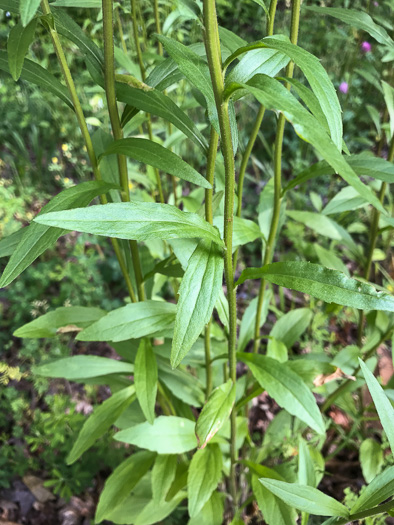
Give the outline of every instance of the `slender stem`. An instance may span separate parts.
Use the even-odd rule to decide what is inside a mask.
[[[118,6],[115,9],[115,16],[121,43],[124,53],[127,54],[128,52],[126,44],[124,37],[124,33],[123,30]]]
[[[158,0],[154,0],[154,11],[155,25],[157,34],[161,35],[161,29],[160,18],[159,13]],[[163,47],[160,41],[158,41],[158,51],[160,56],[164,55],[163,54]]]
[[[70,70],[67,64],[66,58],[56,28],[49,28],[50,33],[56,54],[58,58],[66,84],[70,94],[79,125],[85,144],[95,179],[99,181],[102,179],[97,160],[82,108],[75,86]],[[136,302],[136,299],[127,266],[120,248],[118,239],[112,238],[111,239],[115,254],[118,260],[125,283],[132,302]],[[51,12],[48,0],[42,0],[42,10],[45,15],[51,14]],[[100,199],[101,203],[105,204],[108,202],[105,194],[101,194]]]
[[[136,0],[131,0],[131,12],[134,38],[137,56],[138,61],[141,74],[141,78],[144,83],[146,76],[145,68],[143,63],[141,47],[139,41],[138,30],[137,13],[137,9]]]
[[[269,16],[267,20],[267,34],[268,36],[273,34],[274,25],[277,3],[278,0],[271,0],[269,11]]]
[[[275,143],[274,160],[274,200],[273,213],[268,240],[266,244],[263,262],[263,265],[271,263],[275,242],[279,221],[282,198],[282,186],[281,182],[282,162],[282,154],[283,140],[285,125],[285,118],[283,113],[280,113],[278,121]],[[253,351],[257,353],[259,348],[260,340],[260,322],[265,293],[266,283],[262,278],[260,285],[256,315],[254,337]],[[290,37],[291,42],[296,45],[298,40],[301,0],[293,0],[292,7],[292,15]],[[289,62],[286,71],[286,76],[290,78],[293,76],[294,66],[294,62]],[[290,90],[290,84],[286,85]]]
[[[223,102],[224,84],[215,0],[203,0],[203,14],[205,30],[205,43],[208,62],[218,115],[221,137],[221,146],[224,159],[225,173],[224,239],[226,248],[224,258],[224,267],[227,290],[227,296],[229,307],[229,335],[228,346],[230,377],[235,384],[236,380],[236,292],[234,284],[234,274],[232,253],[233,220],[235,181],[235,174],[234,157],[228,108],[228,102]],[[237,458],[236,441],[236,412],[233,408],[231,415],[231,431],[230,454],[231,458],[230,477],[230,490],[233,501],[233,506],[236,506],[236,498],[237,494],[235,466]]]
[[[115,87],[114,45],[113,32],[113,0],[102,0],[104,40],[105,85],[107,103],[114,139],[118,140],[123,138],[123,132],[121,127],[117,105]],[[136,281],[139,300],[145,300],[145,293],[141,266],[139,256],[137,242],[131,239],[130,246]],[[129,183],[126,157],[123,155],[117,155],[119,169],[120,181],[122,189],[122,200],[125,202],[130,202]]]

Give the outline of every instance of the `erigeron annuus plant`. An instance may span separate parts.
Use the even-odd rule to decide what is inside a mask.
[[[54,197],[28,227],[2,241],[0,245],[10,258],[1,279],[0,286],[7,286],[66,231],[72,230],[109,237],[129,295],[129,303],[109,313],[94,307],[63,307],[49,313],[16,330],[17,337],[53,337],[59,331],[77,329],[77,341],[106,341],[119,353],[120,360],[81,355],[43,364],[32,372],[42,376],[109,385],[113,394],[89,416],[69,455],[68,462],[73,463],[114,425],[119,429],[113,438],[129,445],[130,455],[108,478],[97,506],[96,520],[145,525],[163,520],[186,500],[191,523],[242,523],[249,503],[256,501],[268,525],[293,525],[300,512],[305,525],[310,514],[328,517],[327,524],[343,524],[393,510],[394,467],[387,468],[376,476],[350,509],[317,489],[324,466],[322,451],[329,421],[324,414],[343,392],[352,390],[352,378],[342,379],[337,388],[319,387],[326,401],[319,407],[313,394],[310,360],[289,355],[289,349],[311,322],[311,309],[300,308],[283,315],[272,329],[267,346],[260,337],[272,295],[268,282],[350,309],[386,312],[364,341],[364,314],[359,314],[359,351],[352,355],[350,375],[365,379],[392,450],[394,446],[394,412],[391,403],[367,366],[379,345],[391,337],[394,326],[394,296],[367,283],[381,218],[388,228],[394,224],[384,204],[388,184],[394,181],[393,121],[385,134],[389,147],[388,159],[349,155],[342,136],[341,108],[333,84],[317,58],[299,45],[301,0],[292,0],[289,37],[274,34],[277,0],[266,7],[267,25],[265,38],[251,43],[218,25],[215,0],[191,3],[193,15],[201,29],[201,45],[187,46],[162,34],[158,1],[152,3],[159,56],[169,55],[149,70],[144,63],[138,35],[145,21],[137,0],[131,0],[131,12],[123,5],[114,7],[112,0],[102,0],[103,50],[92,42],[61,7],[98,7],[98,1],[58,0],[53,4],[28,0],[0,1],[0,8],[20,14],[20,20],[9,34],[7,52],[0,51],[0,67],[57,95],[76,114],[95,180],[81,183]],[[348,195],[372,209],[372,241],[365,254],[343,227],[322,213],[318,229],[331,228],[364,270],[365,280],[352,278],[335,268],[338,263],[321,250],[317,254],[327,265],[298,260],[273,262],[276,244],[286,216],[287,193],[316,177],[338,173],[347,184]],[[247,406],[264,390],[302,428],[298,456],[298,483],[286,467],[280,471],[270,464],[265,448],[252,443],[247,430]],[[277,115],[271,192],[263,192],[265,225],[242,217],[242,192],[247,166],[266,111]],[[99,139],[91,137],[63,46],[63,37],[72,41],[83,55],[94,82],[104,90],[111,130],[101,129]],[[291,125],[300,139],[310,144],[320,160],[282,186],[283,139],[285,127]],[[392,38],[363,11],[310,7],[316,16],[330,14],[368,33],[389,53],[394,49]],[[46,28],[62,71],[62,84],[52,73],[25,57],[39,22]],[[205,173],[198,171],[153,135],[153,123],[163,120],[169,135],[177,129],[204,160]],[[180,108],[166,90],[183,79],[192,86],[207,113],[204,131]],[[132,24],[138,69],[117,73],[114,55],[114,27],[125,56],[129,48],[122,32],[122,22]],[[251,95],[261,104],[244,151],[238,145],[237,114]],[[238,336],[237,288],[252,278],[260,281],[259,293],[243,315]],[[129,158],[153,169],[147,187],[141,195],[130,193]],[[244,268],[238,279],[235,275],[245,243],[263,242],[261,268]],[[205,192],[195,211],[188,210],[183,189],[198,187]],[[175,302],[160,288],[152,292],[152,280],[158,275],[166,275],[174,291]],[[147,114],[133,136],[127,136],[128,124],[142,112]],[[360,176],[369,176],[382,181],[379,197]],[[138,403],[144,418],[129,426],[128,415]],[[392,91],[383,85],[390,119],[392,115]],[[311,216],[289,210],[287,216],[307,223]],[[355,207],[349,197],[341,200],[340,212]],[[310,86],[292,77],[296,66]],[[153,269],[145,271],[142,254],[154,262]],[[324,367],[313,361],[313,380]],[[237,362],[244,365],[245,374],[237,378]],[[87,206],[97,196],[101,204]],[[330,205],[338,210],[338,198]],[[318,450],[313,454],[307,440]]]

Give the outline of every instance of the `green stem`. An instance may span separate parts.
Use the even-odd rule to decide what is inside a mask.
[[[230,377],[235,384],[236,380],[236,292],[234,284],[234,274],[232,253],[233,220],[235,181],[235,167],[228,107],[228,102],[223,102],[224,80],[223,75],[215,0],[203,0],[203,14],[205,30],[205,43],[208,62],[218,115],[221,137],[221,146],[224,159],[225,173],[224,235],[225,246],[224,265],[225,278],[227,289],[227,296],[229,307],[229,335],[228,346]],[[233,408],[231,415],[231,430],[230,453],[231,460],[230,475],[230,490],[234,508],[236,505],[237,496],[235,467],[237,458],[236,441],[236,412]]]
[[[274,160],[274,200],[273,213],[268,240],[266,244],[263,262],[263,265],[271,263],[273,255],[273,250],[275,242],[279,221],[282,198],[282,186],[281,182],[282,164],[282,156],[283,140],[285,125],[285,118],[283,113],[280,113],[278,121],[275,143]],[[260,340],[260,322],[265,293],[266,283],[262,278],[260,285],[256,315],[254,337],[253,352],[257,353],[259,348]],[[296,45],[298,40],[301,0],[293,0],[292,9],[292,15],[290,37],[291,42]],[[294,64],[291,60],[288,65],[286,71],[286,76],[292,78],[294,70]],[[290,84],[286,85],[290,90]]]
[[[49,29],[54,48],[60,64],[65,81],[71,97],[78,122],[81,131],[92,168],[95,180],[101,181],[102,179],[97,160],[82,108],[75,86],[70,70],[67,64],[66,58],[56,28]],[[137,302],[131,281],[125,260],[121,251],[118,239],[111,238],[112,245],[116,256],[132,302]],[[42,10],[45,15],[51,14],[51,12],[48,0],[42,0]],[[99,197],[102,204],[108,203],[105,193]]]
[[[161,27],[159,13],[158,0],[154,0],[154,15],[155,21],[156,33],[160,35],[161,33]],[[160,41],[158,41],[158,51],[160,56],[164,55],[163,54],[163,47]]]
[[[119,9],[117,6],[115,9],[115,16],[121,43],[123,51],[127,55],[128,52],[126,44],[124,38],[124,34],[122,26],[121,19],[119,13]]]
[[[105,87],[108,110],[114,139],[118,140],[123,138],[123,132],[121,127],[117,105],[115,87],[114,43],[113,34],[113,0],[102,0],[104,41],[104,57]],[[137,242],[131,239],[130,246],[139,300],[145,300],[145,293],[141,266],[139,256]],[[122,189],[122,200],[125,202],[130,202],[129,184],[126,156],[122,155],[117,155],[119,170],[120,182]]]
[[[273,35],[275,17],[276,13],[277,3],[278,0],[271,0],[269,11],[269,16],[267,20],[267,36]]]
[[[137,12],[136,0],[131,0],[131,12],[134,38],[137,56],[138,61],[141,74],[141,78],[144,83],[146,76],[145,69],[143,62],[141,47],[139,41],[138,31]]]

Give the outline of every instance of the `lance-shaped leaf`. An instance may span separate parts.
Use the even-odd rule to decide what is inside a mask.
[[[212,444],[202,450],[198,450],[193,456],[188,473],[188,508],[191,519],[198,514],[210,498],[211,494],[216,488],[221,478],[222,462],[222,453],[218,444]]]
[[[148,421],[121,431],[115,434],[114,438],[119,441],[127,443],[162,454],[180,454],[196,448],[197,442],[194,432],[194,422],[185,418],[173,416],[160,416],[154,420],[153,426]]]
[[[37,19],[33,19],[25,28],[20,22],[11,29],[7,43],[7,49],[9,69],[12,76],[15,81],[18,80],[22,71],[24,60],[29,47],[33,40],[37,23]]]
[[[235,401],[236,389],[235,385],[230,378],[228,381],[215,389],[210,395],[198,418],[195,430],[198,442],[198,448],[203,449],[213,437],[222,427],[229,417]]]
[[[394,311],[394,296],[383,292],[379,292],[371,285],[348,277],[341,272],[318,265],[306,262],[294,261],[283,263],[274,263],[258,268],[249,268],[243,271],[237,285],[248,279],[259,279],[263,278],[272,283],[305,293],[329,303],[333,303],[364,310],[375,310]]]
[[[383,449],[380,443],[378,443],[374,438],[368,438],[362,441],[359,451],[359,458],[364,479],[368,484],[381,472],[384,461]]]
[[[26,27],[35,15],[38,8],[40,4],[40,0],[20,0],[19,6],[19,10],[21,17],[22,26]]]
[[[261,231],[258,225],[254,222],[250,220],[235,216],[233,218],[233,249],[235,250],[237,246],[243,245],[253,241],[263,236]],[[224,233],[224,216],[216,216],[213,221],[213,223],[220,231],[222,238]]]
[[[137,398],[143,412],[147,420],[152,424],[155,417],[155,407],[157,388],[158,372],[156,358],[149,340],[147,339],[143,339],[140,344],[134,364],[134,380]]]
[[[382,425],[388,439],[393,455],[394,453],[394,409],[390,401],[384,392],[382,388],[372,373],[361,359],[359,359],[359,363],[374,403]]]
[[[208,323],[220,292],[223,276],[223,257],[218,246],[214,242],[201,240],[189,260],[188,265],[180,286],[171,355],[171,364],[174,368],[178,366],[199,336],[204,327]]]
[[[166,454],[164,455],[158,455],[152,470],[152,490],[153,500],[160,501],[164,500],[176,476],[177,464],[177,455],[173,454]]]
[[[238,345],[238,350],[242,352],[245,348],[254,335],[256,312],[257,312],[258,298],[256,297],[250,302],[243,315],[239,334]],[[264,296],[261,314],[260,319],[260,328],[265,322],[268,314],[268,310],[269,304],[272,298],[272,290],[266,290]]]
[[[48,213],[37,217],[34,221],[49,226],[60,227],[83,232],[124,239],[131,239],[139,241],[154,239],[192,238],[199,237],[210,239],[223,246],[218,230],[196,214],[181,211],[173,205],[142,202],[127,202],[94,206],[59,212]]]
[[[394,466],[392,466],[387,468],[373,479],[371,483],[366,487],[351,509],[351,513],[354,514],[376,506],[377,505],[393,495],[394,491]]]
[[[58,378],[63,378],[69,380],[85,379],[97,377],[110,374],[122,374],[129,375],[133,373],[134,369],[134,365],[124,362],[112,359],[96,356],[78,355],[76,356],[60,359],[50,363],[34,367],[32,369],[33,374],[45,377]]]
[[[176,308],[174,304],[162,301],[157,301],[149,300],[144,302],[132,303],[120,308],[114,310],[78,334],[77,339],[83,341],[111,341],[116,342],[145,337],[151,337],[160,336],[172,328],[175,316],[175,312]]]
[[[260,483],[257,476],[253,474],[252,479],[252,486],[254,495],[257,501],[257,503],[268,525],[294,525],[297,517],[294,509],[287,505],[279,498],[278,498]],[[279,478],[276,472],[272,470],[272,474],[268,472],[266,477],[277,479]],[[265,469],[269,471],[272,469]]]
[[[193,168],[174,153],[161,145],[150,140],[141,138],[128,138],[115,141],[110,145],[102,155],[103,156],[114,154],[121,154],[143,163],[154,167],[164,172],[175,176],[204,188],[211,188],[211,184]]]
[[[248,365],[255,378],[259,383],[277,403],[291,414],[299,418],[320,434],[325,434],[325,428],[323,420],[315,399],[313,395],[301,378],[285,364],[274,359],[261,355],[245,353],[238,353],[238,358]]]
[[[312,487],[265,478],[258,480],[269,490],[287,504],[295,508],[313,515],[326,516],[333,516],[348,517],[349,513],[348,509],[338,501],[326,495],[317,489]]]
[[[292,123],[294,129],[299,136],[308,143],[312,144],[319,153],[340,175],[343,179],[355,188],[362,197],[372,204],[380,211],[385,214],[387,214],[379,200],[369,187],[362,183],[357,175],[349,165],[327,133],[325,129],[313,115],[306,109],[301,104],[279,81],[264,75],[257,75],[247,84],[234,84],[229,87],[228,95],[240,88],[246,88],[268,109],[281,111],[287,120]]]
[[[264,48],[260,49],[251,50],[242,57],[239,62],[228,74],[226,78],[226,83],[233,82],[246,82],[252,78],[256,74],[265,74],[269,76],[276,76],[281,69],[287,66],[289,61],[289,57],[278,51],[273,49]]]
[[[95,409],[84,424],[67,458],[67,464],[69,465],[73,463],[101,437],[115,422],[121,414],[133,400],[135,397],[135,387],[132,385],[114,394]]]
[[[21,239],[24,234],[24,227],[11,234],[5,237],[0,240],[0,257],[6,257],[11,255],[18,245]]]
[[[118,466],[108,478],[105,483],[104,489],[102,490],[96,511],[95,522],[99,523],[108,517],[113,509],[128,497],[131,491],[146,473],[152,465],[156,454],[146,451],[135,452]]]
[[[24,233],[17,247],[14,251],[4,271],[0,280],[0,288],[8,285],[45,251],[52,246],[60,236],[66,233],[62,224],[55,228],[41,225],[32,222],[27,228],[24,228]],[[74,207],[85,206],[95,197],[116,187],[112,184],[96,181],[92,181],[83,183],[62,192],[57,195],[41,210],[36,219],[44,214],[53,210],[62,210]]]

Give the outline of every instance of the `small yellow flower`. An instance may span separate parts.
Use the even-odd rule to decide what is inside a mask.
[[[387,286],[387,290],[392,293],[394,292],[394,286],[390,284]]]
[[[64,178],[64,183],[67,184],[70,182],[70,179],[67,177]]]
[[[132,190],[134,186],[133,185],[131,181],[129,181],[129,190]]]
[[[56,157],[52,157],[52,158],[51,160],[53,164],[58,164],[58,158]]]
[[[62,146],[62,150],[63,152],[67,152],[69,148],[67,144],[63,144]]]

